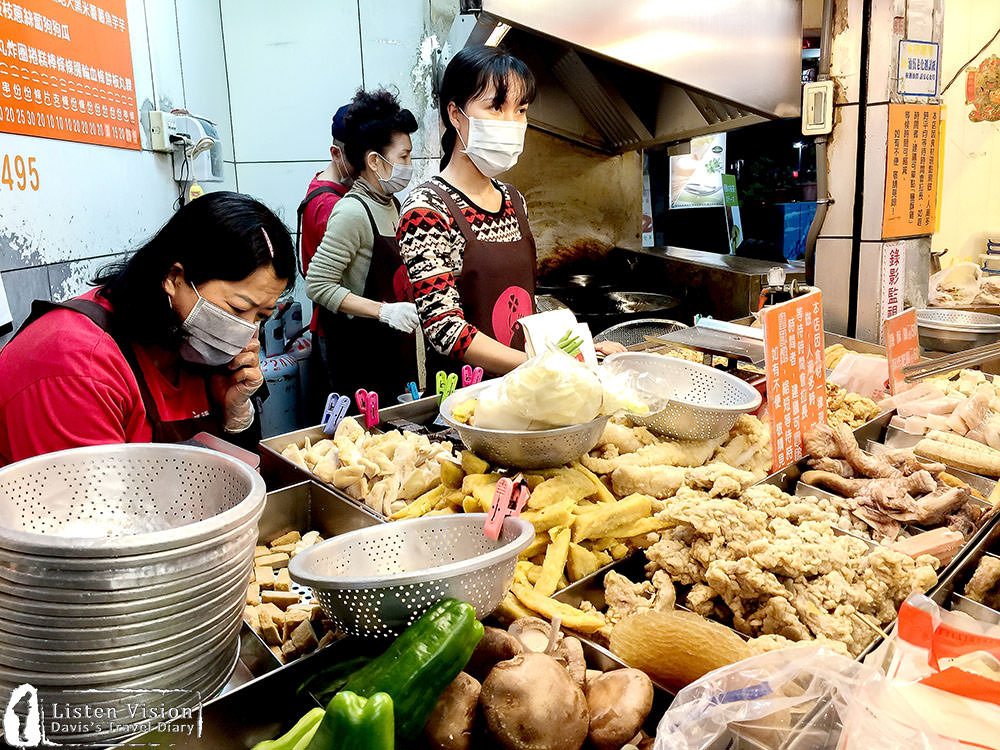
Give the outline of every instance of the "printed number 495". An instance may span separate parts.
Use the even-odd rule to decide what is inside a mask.
[[[16,188],[20,191],[30,189],[36,192],[39,188],[40,180],[38,171],[35,165],[36,157],[28,157],[26,161],[23,156],[17,155],[12,160],[10,154],[4,154],[2,172],[0,172],[0,185],[6,185],[10,191]],[[13,172],[11,164],[13,160]]]

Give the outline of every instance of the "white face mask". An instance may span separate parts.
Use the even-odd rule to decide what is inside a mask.
[[[471,118],[460,108],[458,109],[469,120],[469,132],[468,143],[463,138],[464,152],[479,170],[487,177],[494,177],[510,169],[516,164],[523,147],[527,123],[519,122]]]
[[[179,351],[181,358],[192,363],[213,366],[220,366],[228,364],[249,344],[257,330],[257,326],[226,311],[202,297],[192,283],[191,285],[199,299],[182,323],[184,338]]]
[[[376,175],[380,185],[386,194],[393,194],[402,190],[408,185],[411,179],[413,170],[412,165],[406,165],[391,163],[375,151],[376,156],[391,167],[391,173],[390,177],[386,179]]]

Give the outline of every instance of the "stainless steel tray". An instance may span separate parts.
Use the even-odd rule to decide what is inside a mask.
[[[276,737],[288,729],[305,713],[320,704],[308,693],[296,693],[306,679],[318,671],[371,650],[371,645],[355,639],[346,639],[335,643],[320,651],[234,689],[205,704],[201,713],[201,737],[192,737],[179,733],[153,731],[130,739],[115,747],[128,748],[170,747],[176,750],[245,750],[258,742]],[[581,641],[588,666],[608,671],[625,667],[624,663],[605,649],[587,641]],[[647,733],[655,734],[656,725],[674,697],[671,693],[654,684],[654,702],[645,727]]]
[[[307,437],[314,442],[331,437],[324,433],[320,424],[268,438],[259,442],[259,451],[261,458],[260,472],[269,488],[280,488],[306,480],[316,481],[332,489],[331,485],[326,485],[310,472],[281,455],[281,451],[290,443],[302,444]],[[436,397],[427,397],[414,402],[397,405],[380,410],[380,428],[385,429],[392,429],[396,427],[395,423],[401,424],[406,422],[419,426],[431,425],[438,416],[438,406]],[[335,490],[340,497],[347,497]],[[448,427],[440,427],[441,431],[445,431]]]

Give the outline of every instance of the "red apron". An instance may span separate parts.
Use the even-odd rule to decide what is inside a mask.
[[[433,181],[425,183],[441,197],[465,240],[461,273],[457,281],[460,297],[466,320],[479,330],[503,344],[519,350],[524,350],[524,334],[517,321],[536,312],[534,300],[537,266],[535,245],[519,194],[511,185],[507,186],[510,201],[518,222],[521,238],[515,241],[491,241],[478,239],[471,225],[449,193]],[[456,359],[428,356],[428,380],[433,383],[434,368],[455,370]]]
[[[353,398],[356,391],[361,388],[378,393],[380,402],[385,407],[395,404],[398,396],[405,392],[407,382],[416,379],[416,336],[398,331],[375,319],[348,316],[317,305],[322,333],[318,346],[314,345],[311,363],[318,362],[318,367],[312,369],[312,378],[321,388],[310,400],[311,417],[318,421],[327,394],[334,392]],[[405,272],[396,236],[381,236],[367,203],[356,195],[348,194],[342,200],[353,198],[361,202],[369,218],[374,238],[371,261],[362,296],[380,302],[412,301],[412,290]]]
[[[57,303],[36,299],[32,304],[30,315],[21,326],[15,336],[20,334],[26,327],[46,313],[56,309],[68,309],[86,316],[102,330],[114,338],[129,365],[136,380],[146,414],[146,418],[152,426],[152,442],[161,443],[179,443],[189,440],[195,435],[201,432],[208,432],[215,435],[223,434],[220,414],[214,413],[204,417],[172,421],[166,421],[162,419],[131,345],[115,338],[112,329],[112,313],[107,308],[93,301],[80,299],[72,299],[65,302]],[[227,439],[233,442],[237,435],[228,435]]]

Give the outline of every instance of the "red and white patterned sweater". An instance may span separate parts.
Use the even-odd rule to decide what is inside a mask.
[[[397,235],[401,255],[414,289],[415,301],[426,338],[439,353],[462,359],[477,332],[476,328],[465,320],[458,287],[461,276],[466,242],[462,233],[439,195],[425,183],[411,190],[402,206]],[[504,194],[501,208],[496,212],[488,212],[470,201],[465,195],[440,177],[431,179],[437,186],[446,190],[456,203],[478,239],[493,242],[513,242],[521,239],[520,227],[511,200],[525,200],[518,191],[494,179],[494,185]]]

